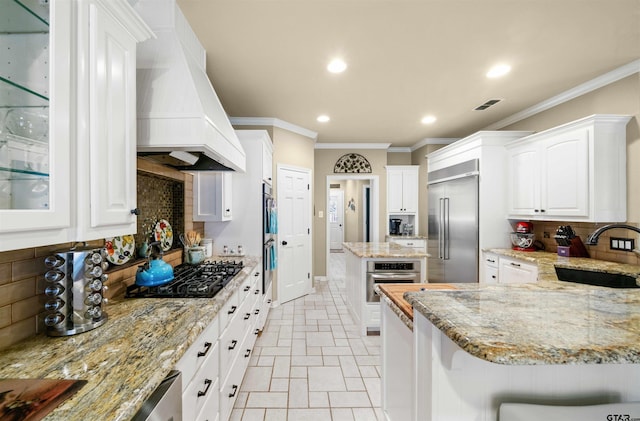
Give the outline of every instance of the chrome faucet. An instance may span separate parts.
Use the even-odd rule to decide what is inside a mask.
[[[640,233],[640,228],[625,224],[608,224],[597,229],[588,236],[586,241],[586,245],[597,245],[599,236],[605,231],[616,228],[622,228],[631,230]]]

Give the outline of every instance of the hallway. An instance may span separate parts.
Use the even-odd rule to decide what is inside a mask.
[[[383,419],[380,407],[380,336],[361,337],[355,327],[344,303],[344,253],[330,253],[331,272],[327,282],[316,282],[314,293],[271,309],[265,328],[257,341],[230,420],[309,421],[319,420],[324,421],[374,421]]]

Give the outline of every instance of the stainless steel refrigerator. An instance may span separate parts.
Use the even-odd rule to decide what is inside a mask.
[[[427,278],[429,283],[441,283],[478,282],[479,237],[478,228],[478,160],[472,160],[428,173],[428,252],[430,256],[428,260],[428,273]]]

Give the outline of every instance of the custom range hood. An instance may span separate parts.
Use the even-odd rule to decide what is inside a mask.
[[[246,168],[246,156],[231,124],[206,74],[206,53],[174,0],[138,0],[133,6],[157,36],[138,45],[137,54],[137,150],[139,156],[148,156],[157,161],[181,170],[193,171],[212,170],[232,170],[244,172]]]

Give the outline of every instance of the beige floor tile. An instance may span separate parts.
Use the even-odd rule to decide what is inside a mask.
[[[260,355],[263,356],[273,355],[275,356],[290,355],[291,353],[291,347],[289,346],[277,347],[263,347],[261,352]]]
[[[360,371],[356,362],[355,358],[352,356],[339,356],[340,365],[342,369],[344,377],[361,377]]]
[[[241,391],[251,392],[252,391],[269,391],[272,374],[272,367],[248,367],[241,385]]]
[[[272,377],[269,391],[274,392],[288,392],[289,383],[289,379],[287,378],[273,378]]]
[[[288,408],[305,408],[309,407],[309,402],[307,380],[305,379],[290,379]]]
[[[337,356],[325,356],[327,355],[323,356],[323,365],[326,366],[339,366],[340,364],[339,357]]]
[[[328,392],[317,392],[309,391],[309,407],[313,408],[316,407],[323,407],[321,408],[329,407]]]
[[[250,392],[248,398],[246,405],[246,408],[287,408],[288,393],[282,392]]]
[[[322,355],[322,351],[321,347],[313,347],[307,346],[306,351],[306,355],[317,355],[321,356]]]
[[[309,391],[345,391],[347,390],[342,371],[339,367],[309,367],[308,371]]]
[[[290,373],[290,356],[276,356],[274,362],[272,377],[283,377],[288,378]]]
[[[243,409],[233,409],[230,415],[229,421],[242,421],[242,419]]]
[[[297,355],[292,355],[291,360],[291,366],[323,366],[323,357],[319,355],[315,356]]]
[[[347,377],[344,379],[347,387],[347,391],[366,391],[366,388],[364,383],[362,379],[358,377]]]
[[[258,359],[257,366],[271,366],[271,368],[274,364],[275,356],[259,356]]]
[[[326,421],[331,420],[331,414],[329,408],[313,408],[309,409],[288,409],[288,420],[293,421]]]
[[[359,368],[362,377],[378,378],[380,376],[379,375],[375,367],[376,366],[360,366]]]
[[[368,365],[375,366],[373,365],[378,365],[382,362],[379,356],[356,356],[356,361],[359,366]]]
[[[287,409],[281,409],[267,408],[266,411],[264,421],[287,421]]]
[[[370,400],[373,406],[377,407],[381,406],[381,379],[378,377],[374,378],[364,378],[363,380]]]
[[[371,407],[371,403],[366,392],[329,392],[329,403],[332,408],[344,408],[367,407]],[[249,398],[251,399],[251,394]]]
[[[330,346],[324,346],[323,345],[322,350],[323,355],[351,355],[353,354],[351,348],[347,346],[342,347]]]
[[[245,407],[248,396],[248,392],[239,392],[236,400],[234,404],[234,408],[243,408]]]
[[[354,421],[354,419],[352,411],[350,408],[331,408],[332,421]]]
[[[263,421],[265,416],[265,409],[252,408],[248,408],[244,410],[242,417],[242,421]]]
[[[374,411],[373,408],[353,408],[352,411],[353,411],[354,419],[356,421],[374,421],[376,420],[376,416]]]
[[[307,367],[305,366],[297,366],[293,367],[293,365],[290,370],[290,378],[307,378]]]

